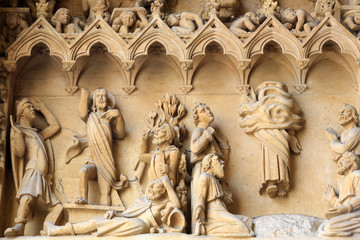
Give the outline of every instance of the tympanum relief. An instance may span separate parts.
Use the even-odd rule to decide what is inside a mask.
[[[258,236],[309,236],[346,237],[359,235],[358,196],[359,138],[357,104],[341,106],[338,120],[344,131],[327,128],[326,135],[317,131],[336,124],[333,117],[329,118],[327,112],[332,112],[339,102],[358,102],[357,91],[340,91],[346,87],[358,89],[360,47],[358,37],[360,29],[360,10],[358,1],[319,0],[315,1],[274,1],[197,0],[191,1],[139,0],[135,1],[81,0],[73,3],[67,0],[30,1],[22,2],[11,1],[1,4],[0,67],[0,206],[7,206],[0,214],[0,224],[5,237],[35,234],[26,228],[38,228],[37,235],[54,236],[90,235],[119,237],[150,233],[164,234],[168,233],[215,237],[249,238]],[[325,209],[321,199],[312,194],[321,192],[320,185],[335,184],[334,168],[337,168],[338,188],[327,185],[325,196],[331,208]],[[324,66],[324,62],[338,64],[335,68]],[[45,54],[36,54],[34,49],[46,49]],[[263,221],[276,222],[275,230]],[[152,109],[145,119],[145,129],[142,116]],[[335,164],[328,161],[336,153]],[[93,194],[99,196],[99,201],[92,201]],[[26,83],[29,89],[16,89]],[[45,55],[55,61],[43,61]],[[77,212],[69,213],[70,204]],[[14,187],[17,194],[10,195]]]

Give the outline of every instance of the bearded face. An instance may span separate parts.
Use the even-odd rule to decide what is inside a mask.
[[[339,113],[339,122],[342,126],[346,125],[351,122],[353,121],[353,116],[352,111],[348,108],[344,107],[346,108],[342,108]]]
[[[107,91],[103,89],[99,89],[95,94],[95,105],[97,110],[100,111],[106,111],[107,107]]]
[[[351,167],[353,163],[350,160],[346,159],[340,159],[337,166],[337,174],[341,175],[345,175],[345,174]]]
[[[160,145],[166,142],[168,137],[167,134],[168,136],[168,134],[165,128],[163,127],[162,127],[158,129],[154,134],[152,143],[155,145],[159,146]]]
[[[151,182],[149,186],[147,187],[146,192],[146,196],[151,200],[156,200],[161,198],[164,194],[165,190],[163,185],[156,182]]]

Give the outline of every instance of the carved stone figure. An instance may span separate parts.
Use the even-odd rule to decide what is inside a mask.
[[[154,8],[155,7],[158,6],[159,13],[164,11],[164,8],[166,4],[166,0],[142,0],[136,0],[135,7],[142,7],[146,9],[148,13],[151,13],[155,11],[155,9]],[[155,1],[158,2],[155,5],[155,6],[154,5]],[[152,11],[151,9],[153,6],[153,9]]]
[[[258,15],[255,12],[251,11],[249,12],[235,20],[232,24],[229,29],[237,36],[241,35],[243,33],[249,32],[253,32],[257,29],[260,24],[260,19]]]
[[[176,34],[188,34],[193,33],[202,26],[203,26],[203,21],[199,15],[194,13],[187,12],[183,12],[179,14],[174,13],[169,15],[167,18],[167,23]]]
[[[210,153],[214,153],[225,161],[225,163],[228,162],[230,154],[230,147],[226,138],[226,137],[209,125],[214,121],[214,116],[212,112],[208,106],[203,103],[199,102],[194,104],[193,109],[193,116],[194,122],[196,126],[192,133],[190,145],[191,155],[191,159],[190,161],[192,169],[191,196],[193,196],[191,203],[192,210],[192,214],[194,214],[197,199],[194,198],[199,190],[198,180],[201,173],[201,161],[206,155]]]
[[[32,17],[35,19],[40,15],[45,15],[43,16],[51,18],[53,15],[54,10],[56,2],[55,0],[48,0],[50,1],[42,0],[26,0],[25,2],[30,9]]]
[[[110,15],[108,11],[110,4],[109,0],[82,0],[82,10],[84,14],[84,15],[87,19],[87,25],[91,24],[96,18],[96,16],[103,18],[107,23],[110,19]]]
[[[280,82],[266,81],[257,86],[256,93],[251,87],[251,94],[248,98],[246,103],[241,104],[238,111],[240,118],[239,120],[240,126],[247,134],[252,134],[262,142],[261,164],[261,181],[260,194],[266,192],[271,197],[282,196],[286,196],[290,189],[290,169],[289,165],[290,157],[290,149],[295,153],[300,153],[301,147],[294,133],[302,128],[305,121],[301,115],[301,111],[294,101],[292,97],[288,92],[287,86]]]
[[[144,233],[182,232],[186,224],[184,216],[180,210],[180,202],[173,188],[170,180],[166,175],[159,179],[151,181],[146,190],[145,196],[138,199],[125,211],[120,213],[110,210],[105,214],[104,218],[96,217],[88,221],[74,224],[68,223],[64,226],[55,226],[50,223],[44,223],[44,230],[48,236],[71,235],[84,235],[94,233],[98,236],[113,236],[118,237],[134,235]]]
[[[219,181],[223,179],[225,175],[224,172],[224,162],[215,154],[207,154],[202,160],[202,172],[198,180],[198,188],[195,196],[192,196],[198,200],[196,200],[195,211],[195,216],[194,218],[197,223],[195,235],[207,235],[219,237],[251,237],[255,235],[251,229],[252,225],[252,221],[250,218],[243,216],[237,216],[228,212],[226,205],[232,203],[231,193],[223,189]]]
[[[225,21],[229,20],[229,18],[236,16],[236,12],[239,8],[239,4],[240,2],[236,0],[207,0],[206,2],[205,0],[205,5],[203,13],[201,15],[202,18],[208,20],[211,14],[216,14],[219,18],[220,20]]]
[[[2,29],[2,31],[0,37],[0,55],[4,54],[5,50],[13,43],[14,43],[16,39],[23,30],[28,28],[28,24],[23,15],[14,13],[7,13],[5,17],[5,23]]]
[[[327,185],[325,196],[332,207],[325,213],[325,217],[330,220],[325,221],[319,228],[319,233],[321,236],[332,237],[339,237],[360,236],[360,225],[359,221],[360,217],[360,169],[359,171],[360,161],[358,155],[352,152],[345,152],[337,163],[338,185],[338,189],[335,189],[332,185]]]
[[[359,121],[359,115],[355,107],[344,103],[339,111],[339,123],[343,126],[344,130],[339,137],[335,130],[331,128],[326,128],[327,132],[326,133],[329,140],[331,149],[341,156],[341,155],[347,151],[352,151],[359,155],[360,153],[360,128],[356,125]]]
[[[186,155],[180,152],[179,147],[181,147],[180,141],[184,134],[184,130],[183,126],[179,125],[179,121],[185,114],[185,110],[184,105],[180,104],[176,96],[170,96],[167,94],[163,99],[158,101],[157,105],[159,113],[154,112],[150,113],[150,119],[147,119],[146,122],[149,128],[142,138],[139,162],[136,166],[135,171],[136,176],[141,182],[144,170],[143,162],[149,164],[148,175],[149,180],[153,180],[161,178],[163,176],[168,176],[172,183],[172,185],[181,201],[182,210],[186,213],[187,195],[187,188],[185,183],[185,179],[187,175],[186,170]],[[152,144],[157,146],[157,149],[149,153],[149,148],[148,143],[152,136]],[[159,115],[163,117],[157,123],[155,118]]]
[[[137,33],[141,31],[148,23],[148,20],[146,14],[146,10],[143,8],[134,8],[130,9],[126,9],[121,13],[119,17],[117,17],[113,20],[112,27],[116,32],[123,33]]]
[[[10,136],[11,154],[12,164],[15,186],[17,190],[16,198],[19,204],[14,226],[5,230],[5,237],[16,236],[22,236],[24,233],[24,228],[28,218],[35,205],[44,206],[49,210],[49,214],[47,215],[45,220],[55,224],[60,220],[63,207],[52,191],[51,187],[54,171],[54,158],[52,151],[51,144],[48,139],[55,135],[60,130],[60,126],[55,118],[43,103],[34,99],[30,101],[28,98],[23,98],[17,105],[17,113],[16,122],[15,124],[11,115],[10,120],[12,126]],[[36,111],[40,111],[45,118],[49,126],[39,132],[33,128],[33,123],[36,117]]]
[[[83,26],[84,26],[84,22],[83,24],[80,19],[76,17],[74,18],[72,17],[70,12],[68,9],[64,8],[59,8],[51,19],[51,23],[59,33],[70,33],[68,34],[80,33],[83,31],[79,24]]]
[[[88,89],[81,89],[81,95],[79,109],[81,118],[87,125],[87,135],[74,135],[74,144],[68,150],[66,154],[66,163],[79,154],[89,145],[90,155],[85,164],[80,170],[80,197],[74,202],[78,204],[87,204],[88,192],[88,180],[97,179],[101,195],[100,198],[100,204],[105,205],[112,205],[111,194],[112,189],[121,190],[128,186],[127,176],[121,175],[119,182],[112,151],[112,146],[113,138],[122,139],[125,135],[125,122],[119,110],[115,108],[115,99],[113,95],[105,89],[99,88],[91,94]],[[92,105],[90,109],[88,107],[90,101]]]
[[[293,32],[297,33],[303,31],[310,33],[314,27],[315,28],[319,23],[319,21],[314,18],[307,12],[303,9],[297,9],[295,10],[291,8],[287,8],[281,12],[281,21],[284,25],[286,27]]]

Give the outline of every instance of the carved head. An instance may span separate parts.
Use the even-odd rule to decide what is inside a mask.
[[[211,174],[218,179],[223,179],[225,175],[224,168],[224,161],[223,161],[215,154],[212,153],[205,156],[202,161],[202,170],[203,172],[207,172]]]
[[[245,16],[248,16],[253,23],[257,26],[261,25],[260,24],[260,19],[258,15],[253,11],[250,11],[246,13]]]
[[[170,27],[174,26],[178,26],[179,24],[180,19],[180,15],[178,14],[173,13],[169,15],[166,20],[167,23]]]
[[[34,109],[33,105],[28,98],[24,97],[17,105],[16,112],[17,113],[16,116],[17,116],[16,121],[19,123],[22,118],[32,121],[36,118],[36,113]]]
[[[360,160],[358,155],[352,152],[345,152],[339,160],[337,164],[337,174],[342,175],[347,175],[348,173],[358,169],[360,165]]]
[[[6,24],[9,29],[13,30],[20,24],[20,20],[18,15],[13,13],[7,13],[6,16]]]
[[[355,107],[352,106],[348,104],[343,104],[340,110],[339,111],[339,122],[342,126],[346,125],[351,122],[359,123],[359,115]]]
[[[58,21],[62,24],[65,25],[69,23],[71,19],[71,14],[69,10],[65,8],[61,8],[57,10],[53,17],[53,20]]]
[[[135,12],[131,10],[126,10],[122,12],[120,16],[121,22],[124,25],[130,27],[134,25],[136,21],[137,18]]]
[[[151,200],[156,200],[160,199],[165,195],[166,191],[166,189],[161,179],[155,179],[157,180],[152,180],[149,184],[146,189],[146,196]]]
[[[193,107],[193,116],[194,122],[197,127],[200,122],[206,122],[204,123],[211,124],[214,120],[214,116],[212,112],[209,107],[205,104],[200,102],[196,103],[195,103]]]
[[[160,145],[166,142],[168,142],[170,146],[176,136],[176,133],[173,127],[168,124],[164,124],[158,128],[157,129],[154,134],[152,143],[155,145]]]
[[[106,111],[108,106],[108,93],[105,89],[101,88],[98,88],[98,89],[94,91],[93,96],[93,104],[92,108],[94,112],[98,111],[103,112],[101,111]]]
[[[289,8],[285,9],[285,10],[281,12],[281,19],[282,23],[288,23],[295,24],[297,20],[297,16],[295,10],[291,8]]]

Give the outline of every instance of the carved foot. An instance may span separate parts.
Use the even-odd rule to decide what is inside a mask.
[[[277,193],[278,193],[278,189],[277,185],[271,185],[266,188],[266,193],[272,198],[276,197]]]
[[[81,197],[79,197],[75,200],[75,204],[78,204],[83,205],[88,204],[88,202],[85,198]]]
[[[11,228],[7,228],[4,233],[4,236],[7,237],[23,236],[24,234],[24,225],[26,224],[20,223],[16,224],[15,226]]]
[[[43,236],[58,236],[71,235],[75,235],[75,233],[71,223],[67,223],[63,226],[56,226],[49,222],[45,222],[43,228],[42,232]]]

